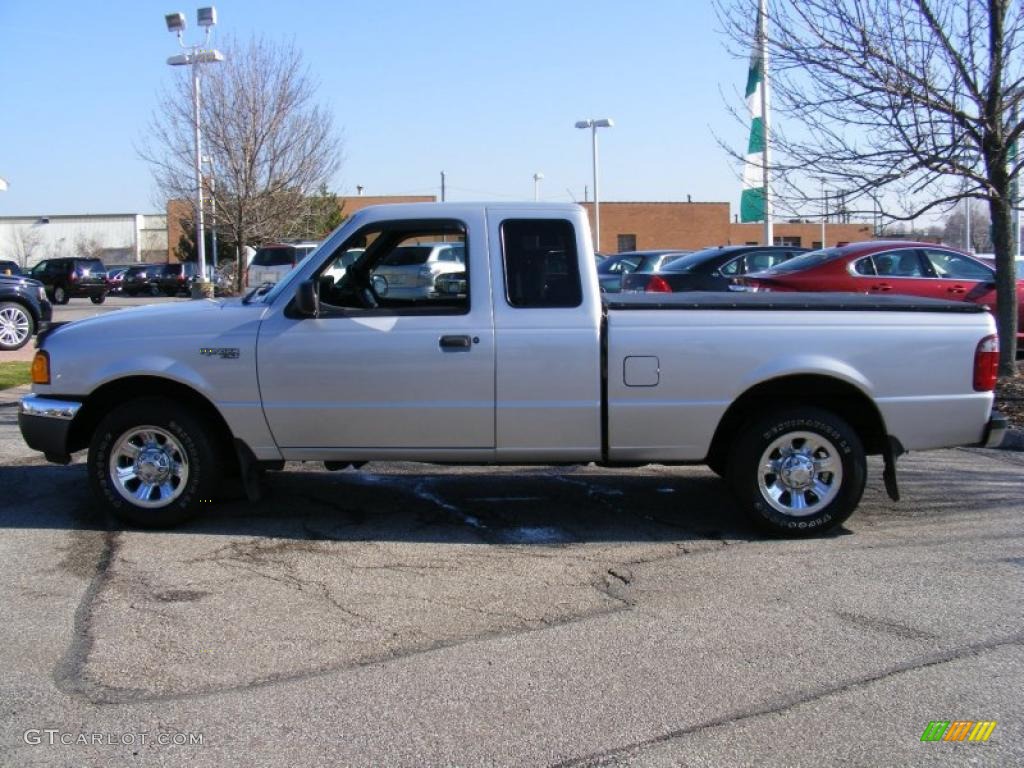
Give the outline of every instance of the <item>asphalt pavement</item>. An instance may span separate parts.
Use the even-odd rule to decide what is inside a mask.
[[[297,463],[267,477],[268,499],[255,505],[224,494],[194,523],[169,533],[123,530],[96,509],[80,458],[67,468],[46,465],[18,442],[12,407],[0,407],[0,605],[4,606],[0,632],[0,765],[21,766],[641,765],[645,766],[1012,765],[1024,764],[1024,526],[1021,519],[1024,454],[971,448],[912,455],[901,460],[902,503],[885,497],[876,460],[862,507],[836,535],[804,541],[763,540],[737,514],[721,481],[698,468],[459,468],[379,462],[334,474]],[[934,720],[997,721],[987,743],[921,742],[922,731]]]

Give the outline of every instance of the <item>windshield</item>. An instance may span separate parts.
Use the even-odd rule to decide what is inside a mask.
[[[778,274],[796,272],[828,262],[843,255],[843,250],[836,248],[813,251],[795,257],[781,264],[772,267],[769,271],[774,274]]]

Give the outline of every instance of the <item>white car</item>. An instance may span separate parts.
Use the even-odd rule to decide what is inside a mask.
[[[377,264],[372,273],[374,289],[381,295],[393,299],[432,299],[442,296],[437,287],[438,278],[448,274],[465,272],[465,246],[463,242],[443,243],[405,245],[395,248]]]
[[[320,245],[316,242],[302,242],[298,243],[289,243],[267,244],[259,248],[250,262],[246,272],[246,285],[251,286],[256,286],[268,283],[275,284],[286,274]]]

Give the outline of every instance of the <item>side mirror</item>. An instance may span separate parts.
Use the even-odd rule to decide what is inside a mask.
[[[296,308],[299,314],[304,317],[318,317],[319,313],[319,297],[313,280],[306,280],[299,284],[295,297],[295,302]]]

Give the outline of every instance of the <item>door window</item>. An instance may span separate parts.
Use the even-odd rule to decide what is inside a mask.
[[[873,256],[876,273],[881,276],[904,277],[925,277],[926,275],[917,251],[912,248],[881,253]]]
[[[369,226],[359,231],[337,249],[316,274],[322,312],[326,315],[333,313],[412,314],[466,314],[470,308],[469,269],[465,262],[466,228],[463,223],[449,220],[397,222]]]
[[[940,278],[958,280],[983,281],[990,281],[995,280],[992,271],[987,267],[964,255],[955,252],[935,249],[926,249],[924,254],[936,276]]]

